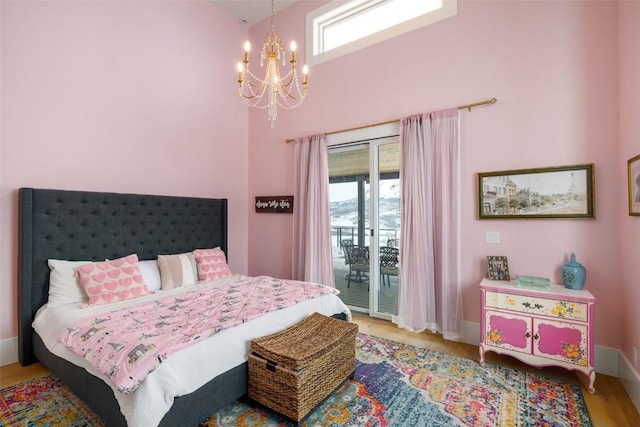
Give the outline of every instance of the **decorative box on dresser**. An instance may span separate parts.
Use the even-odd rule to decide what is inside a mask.
[[[594,312],[595,298],[589,291],[567,289],[560,285],[552,284],[549,291],[544,290],[517,288],[514,281],[494,281],[484,278],[480,284],[481,296],[481,326],[480,363],[484,365],[486,352],[491,351],[512,356],[532,366],[557,366],[584,373],[588,379],[588,391],[593,394],[595,380],[594,357]]]

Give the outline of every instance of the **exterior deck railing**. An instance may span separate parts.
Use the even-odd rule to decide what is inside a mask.
[[[363,237],[362,245],[359,239],[357,226],[341,226],[331,225],[332,245],[337,248],[341,248],[342,246],[341,242],[345,239],[349,239],[353,241],[353,244],[368,246],[370,237],[367,232]],[[386,246],[389,239],[399,239],[399,229],[380,229],[378,238],[380,246]]]

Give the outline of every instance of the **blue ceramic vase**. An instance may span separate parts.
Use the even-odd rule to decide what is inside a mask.
[[[565,264],[562,268],[562,272],[563,284],[565,288],[570,289],[579,290],[583,289],[586,277],[586,268],[576,261],[575,253],[571,253],[570,257],[570,261]]]

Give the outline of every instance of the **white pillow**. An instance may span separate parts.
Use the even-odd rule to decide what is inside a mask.
[[[159,266],[157,260],[147,260],[145,261],[139,261],[138,264],[140,272],[143,278],[149,292],[152,292],[161,289],[161,279]]]
[[[85,291],[80,284],[79,278],[77,274],[76,269],[81,266],[89,263],[92,261],[73,261],[49,259],[48,264],[50,269],[49,292],[48,304],[53,305],[75,303],[85,303],[89,301]]]

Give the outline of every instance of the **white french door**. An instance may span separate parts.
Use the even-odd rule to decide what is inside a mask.
[[[397,134],[391,136],[387,130],[387,135],[378,135],[364,139],[339,142],[329,140],[329,167],[332,234],[334,245],[334,270],[336,286],[340,289],[340,297],[354,311],[367,312],[371,316],[389,319],[397,313],[397,298],[399,286],[398,261],[398,251],[400,235],[399,143]],[[363,262],[362,254],[367,254]]]
[[[370,219],[371,275],[376,279],[370,295],[370,305],[373,309],[368,313],[372,316],[390,319],[392,315],[397,315],[397,301],[399,284],[400,198],[399,163],[399,145],[398,136],[370,141]]]

